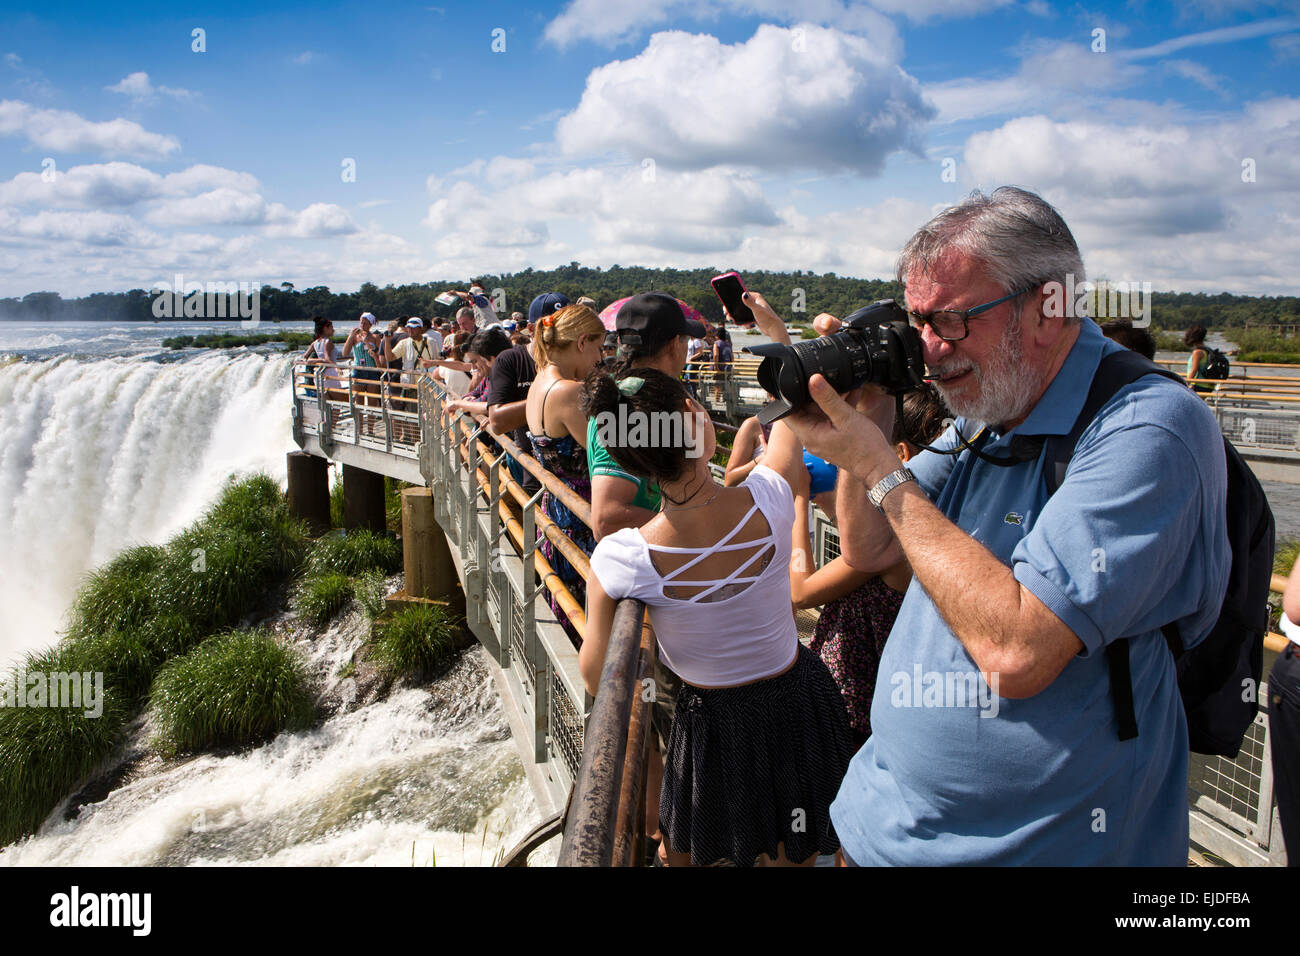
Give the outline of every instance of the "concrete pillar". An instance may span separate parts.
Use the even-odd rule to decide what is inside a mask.
[[[344,530],[365,528],[381,534],[386,530],[385,491],[384,476],[345,463],[342,468],[344,495]]]
[[[401,490],[402,535],[406,595],[413,597],[446,600],[455,598],[459,590],[459,582],[454,564],[444,533],[435,520],[431,489],[423,487],[412,487]]]
[[[306,522],[311,535],[318,536],[328,531],[330,527],[329,467],[326,459],[301,451],[294,451],[287,454],[288,507],[291,515]]]

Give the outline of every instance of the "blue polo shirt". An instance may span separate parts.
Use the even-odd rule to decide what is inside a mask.
[[[1225,525],[1226,468],[1221,433],[1211,412],[1188,388],[1159,376],[1147,376],[1117,393],[1082,434],[1062,485],[1048,498],[1041,459],[1010,468],[986,464],[965,451],[955,458],[924,451],[908,463],[923,489],[946,516],[1011,567],[1015,578],[1073,630],[1085,647],[1046,689],[1029,699],[999,699],[918,582],[913,579],[883,652],[871,712],[872,736],[854,758],[831,810],[835,828],[848,855],[859,865],[1039,864],[1044,865],[1186,865],[1188,733],[1172,660],[1159,627],[1174,620],[1189,647],[1203,638],[1217,618],[1231,565]],[[1120,349],[1088,318],[1059,372],[1023,423],[984,446],[989,455],[1006,455],[1011,436],[1065,434],[1077,418],[1102,355]],[[1138,738],[1120,742],[1103,645],[1129,636]],[[979,425],[958,420],[935,445],[955,447],[957,428],[970,439]]]

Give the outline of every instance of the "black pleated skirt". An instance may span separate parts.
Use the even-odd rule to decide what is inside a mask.
[[[682,683],[670,732],[660,807],[660,825],[673,852],[689,853],[697,866],[724,863],[750,867],[761,853],[775,857],[782,842],[788,859],[798,863],[815,853],[830,854],[840,847],[828,814],[855,749],[841,692],[821,659],[800,644],[795,664],[785,673],[763,681],[731,688],[705,689]]]

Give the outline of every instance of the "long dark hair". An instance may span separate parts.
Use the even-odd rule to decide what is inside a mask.
[[[593,373],[585,382],[580,408],[589,417],[600,421],[602,414],[613,416],[606,421],[618,421],[620,405],[628,406],[627,415],[645,416],[645,420],[656,421],[652,416],[665,413],[685,415],[689,396],[682,382],[654,369],[638,368],[634,376],[628,375]],[[632,474],[661,483],[673,481],[682,475],[687,466],[687,447],[654,443],[623,446],[618,440],[606,441],[602,434],[602,443],[615,462]],[[620,381],[638,379],[643,382],[629,395],[619,388]]]

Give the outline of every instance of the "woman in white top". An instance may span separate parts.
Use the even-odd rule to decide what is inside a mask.
[[[795,505],[785,472],[802,466],[801,449],[789,429],[777,427],[764,460],[738,488],[719,487],[707,467],[716,447],[713,425],[703,407],[689,398],[682,383],[655,370],[640,368],[616,381],[602,376],[589,380],[587,405],[609,453],[627,472],[655,480],[664,496],[660,514],[639,529],[624,529],[601,539],[591,559],[594,580],[588,582],[587,631],[578,661],[588,691],[595,694],[617,599],[634,598],[646,602],[664,662],[683,680],[670,733],[660,805],[660,824],[669,864],[808,864],[839,849],[828,812],[854,751],[841,694],[824,664],[799,643],[793,615],[788,570]]]

